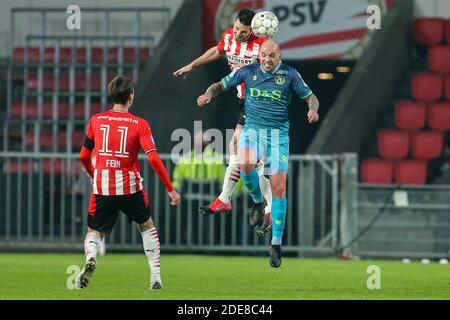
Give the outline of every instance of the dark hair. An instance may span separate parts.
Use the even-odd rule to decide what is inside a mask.
[[[243,9],[239,11],[239,12],[236,19],[240,19],[239,20],[242,24],[246,26],[250,26],[252,20],[255,15],[255,12],[249,9]]]
[[[117,75],[108,85],[108,91],[109,95],[114,103],[123,104],[127,102],[130,95],[134,90],[132,82],[126,77],[121,75]]]

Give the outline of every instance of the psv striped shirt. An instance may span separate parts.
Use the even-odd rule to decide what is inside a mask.
[[[128,112],[123,112],[110,110],[105,112],[96,114],[91,118],[87,128],[87,134],[84,146],[92,151],[95,158],[94,173],[92,184],[93,186],[93,193],[97,195],[129,195],[143,190],[143,180],[140,174],[139,169],[138,157],[139,149],[142,148],[146,154],[156,150],[150,127],[147,121]]]
[[[255,63],[258,61],[258,55],[262,44],[266,39],[256,37],[252,32],[249,37],[246,41],[239,42],[234,40],[233,33],[233,28],[230,27],[223,33],[220,41],[217,46],[218,50],[226,53],[227,58],[230,69],[234,71],[243,65],[247,65]],[[237,95],[239,99],[243,99],[245,90],[244,84],[241,84],[236,87],[238,92],[237,91]]]

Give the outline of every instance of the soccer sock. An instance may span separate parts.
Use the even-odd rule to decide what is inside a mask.
[[[100,243],[101,239],[96,232],[88,232],[86,235],[84,243],[84,249],[86,258],[86,262],[88,262],[92,257],[96,260],[98,244]]]
[[[282,239],[285,222],[286,216],[287,200],[284,196],[284,198],[273,198],[272,205],[272,219],[273,223],[272,228],[272,238],[271,245],[282,245]]]
[[[156,228],[154,227],[141,233],[143,241],[143,246],[147,257],[151,272],[151,274],[160,274],[160,244],[159,239]]]
[[[256,169],[254,169],[249,173],[247,174],[242,171],[241,170],[241,175],[243,179],[245,185],[248,191],[251,195],[255,203],[259,203],[263,202],[263,198],[259,184],[259,178]]]
[[[218,198],[221,202],[226,203],[230,202],[231,197],[234,190],[238,182],[240,177],[240,173],[239,168],[238,159],[237,155],[231,155],[229,163],[227,169],[226,167],[225,175],[223,183],[222,191]]]

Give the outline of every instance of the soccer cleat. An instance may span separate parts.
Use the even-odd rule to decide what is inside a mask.
[[[270,266],[274,268],[277,268],[281,266],[282,259],[281,246],[279,245],[271,245],[269,249],[270,254],[270,258],[269,263],[270,261]]]
[[[160,275],[161,274],[151,274],[150,285],[150,289],[153,290],[158,290],[162,289],[162,281]]]
[[[217,197],[214,201],[207,206],[200,207],[198,210],[200,214],[205,214],[203,215],[212,214],[216,214],[227,213],[231,211],[232,210],[232,206],[231,201],[228,203],[224,203],[218,198]]]
[[[257,235],[262,237],[271,232],[272,230],[272,216],[270,212],[267,212],[263,215],[262,220],[262,224],[256,228],[256,231]]]
[[[263,217],[264,209],[266,205],[266,201],[265,200],[261,203],[255,203],[253,207],[249,216],[249,221],[250,225],[254,226],[258,225],[262,222],[261,219]]]
[[[76,279],[76,286],[78,289],[82,289],[86,288],[89,283],[90,279],[92,276],[96,268],[96,262],[94,258],[91,258],[85,265]]]

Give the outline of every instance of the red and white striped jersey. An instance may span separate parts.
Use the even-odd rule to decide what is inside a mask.
[[[233,71],[241,66],[250,64],[258,62],[258,57],[261,45],[266,39],[257,37],[252,33],[246,41],[240,42],[234,40],[233,33],[233,29],[234,28],[230,27],[223,33],[220,41],[217,46],[218,50],[226,53],[227,58],[231,71]],[[238,93],[237,94],[238,98],[243,99],[245,90],[243,83],[237,86]]]
[[[143,190],[143,180],[140,176],[138,158],[139,149],[142,148],[146,154],[156,150],[150,127],[147,121],[128,112],[110,110],[108,111],[96,114],[91,118],[87,129],[87,140],[93,141],[93,155],[96,157],[94,174],[92,183],[93,187],[93,193],[99,195],[129,195]]]

